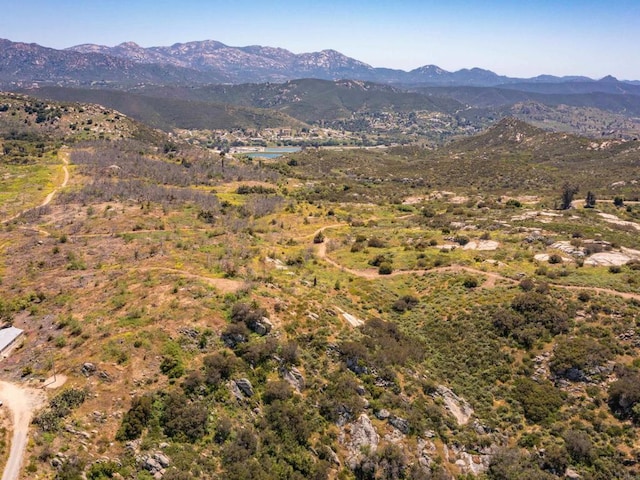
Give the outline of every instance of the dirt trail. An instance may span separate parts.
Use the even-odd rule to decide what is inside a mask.
[[[377,269],[373,268],[367,269],[351,269],[340,264],[327,256],[326,245],[327,240],[325,237],[325,242],[317,245],[316,252],[319,258],[323,259],[327,263],[343,271],[362,278],[369,279],[375,279],[400,275],[421,275],[426,273],[453,272],[466,272],[479,275],[486,277],[486,281],[482,284],[482,288],[494,288],[499,280],[500,281],[516,285],[517,281],[494,272],[489,272],[461,265],[455,265],[443,267],[439,267],[426,270],[397,270],[387,275],[380,274]],[[605,288],[584,286],[556,285],[551,284],[552,287],[562,289],[574,291],[589,291],[616,296],[626,299],[640,300],[640,294],[619,291]],[[336,227],[331,225],[322,228],[315,232],[316,234],[328,228]]]
[[[56,193],[61,189],[67,186],[70,176],[68,167],[69,163],[69,154],[68,150],[63,147],[59,152],[59,156],[62,160],[64,164],[63,166],[64,178],[62,182],[59,186],[55,188],[47,195],[42,203],[36,207],[27,208],[21,211],[7,219],[4,220],[0,223],[8,223],[19,217],[23,214],[35,208],[43,207],[48,205],[53,199]]]
[[[187,278],[192,278],[205,281],[216,288],[223,294],[230,293],[234,293],[241,289],[244,284],[244,281],[228,279],[229,278],[214,278],[196,274],[183,270],[164,267],[158,267],[148,266],[134,269],[139,272],[146,271],[157,271],[175,273]]]
[[[29,427],[35,410],[44,405],[46,397],[43,391],[25,387],[20,387],[14,384],[0,380],[0,399],[3,403],[5,408],[11,412],[13,427],[13,435],[9,457],[2,476],[2,480],[15,480],[19,479],[24,454],[27,444]]]

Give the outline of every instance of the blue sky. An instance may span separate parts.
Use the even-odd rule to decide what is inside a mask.
[[[573,0],[421,0],[398,1],[358,0],[287,1],[275,0],[184,0],[180,1],[154,0],[5,0],[0,19],[0,37],[14,41],[33,42],[56,49],[83,43],[96,43],[112,46],[125,41],[134,41],[145,47],[208,39],[217,40],[231,46],[264,45],[286,48],[296,53],[333,49],[377,67],[399,68],[408,70],[433,63],[447,70],[476,67],[486,68],[505,75],[527,77],[545,73],[559,75],[577,74],[598,78],[610,74],[622,79],[640,79],[640,0],[581,1]]]

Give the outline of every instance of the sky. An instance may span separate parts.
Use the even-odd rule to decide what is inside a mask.
[[[251,0],[0,0],[4,4],[0,18],[0,38],[58,48],[87,43],[113,46],[126,41],[133,41],[145,47],[169,45],[200,40],[216,40],[231,46],[260,45],[285,48],[295,53],[333,49],[376,67],[384,67],[408,70],[432,64],[450,71],[475,67],[485,68],[502,75],[528,77],[544,74],[561,75],[585,75],[596,79],[608,75],[627,80],[640,80],[640,0],[398,0],[394,1],[364,0],[317,0],[313,1]]]

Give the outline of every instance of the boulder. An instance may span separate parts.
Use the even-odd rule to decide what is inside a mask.
[[[385,420],[389,418],[390,417],[390,413],[388,410],[384,409],[380,409],[375,413],[376,417],[380,420]]]
[[[288,368],[290,369],[285,368],[281,369],[281,374],[284,380],[286,381],[294,388],[300,393],[305,387],[305,381],[304,377],[300,371],[295,367]]]
[[[97,368],[96,368],[95,364],[88,362],[84,363],[81,368],[81,373],[85,376],[87,377],[91,375],[96,372]]]
[[[475,411],[466,400],[458,396],[448,388],[443,386],[437,386],[437,394],[443,399],[446,408],[456,419],[459,425],[463,425],[467,423]]]
[[[170,460],[165,454],[158,452],[153,455],[153,459],[164,468],[166,468],[170,466],[171,462]]]
[[[360,416],[357,421],[352,424],[351,431],[351,441],[350,450],[355,453],[359,453],[364,447],[368,448],[370,452],[376,452],[379,442],[379,436],[367,415],[363,413]]]
[[[244,395],[248,397],[252,397],[254,395],[254,391],[251,382],[246,378],[242,378],[234,381],[237,386]]]
[[[394,427],[402,433],[406,435],[409,433],[410,429],[409,422],[405,419],[400,417],[394,416],[390,416],[388,422]]]
[[[253,324],[253,331],[259,335],[263,336],[268,334],[272,329],[273,325],[268,318],[264,317],[257,321]]]
[[[240,389],[237,385],[235,381],[230,381],[227,383],[227,387],[232,395],[239,401],[244,401],[245,397]]]

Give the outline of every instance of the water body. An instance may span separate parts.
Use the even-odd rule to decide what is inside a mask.
[[[299,147],[268,147],[270,148],[265,148],[261,151],[257,152],[249,152],[245,155],[250,158],[265,158],[270,159],[277,158],[285,154],[297,152],[302,149]]]

